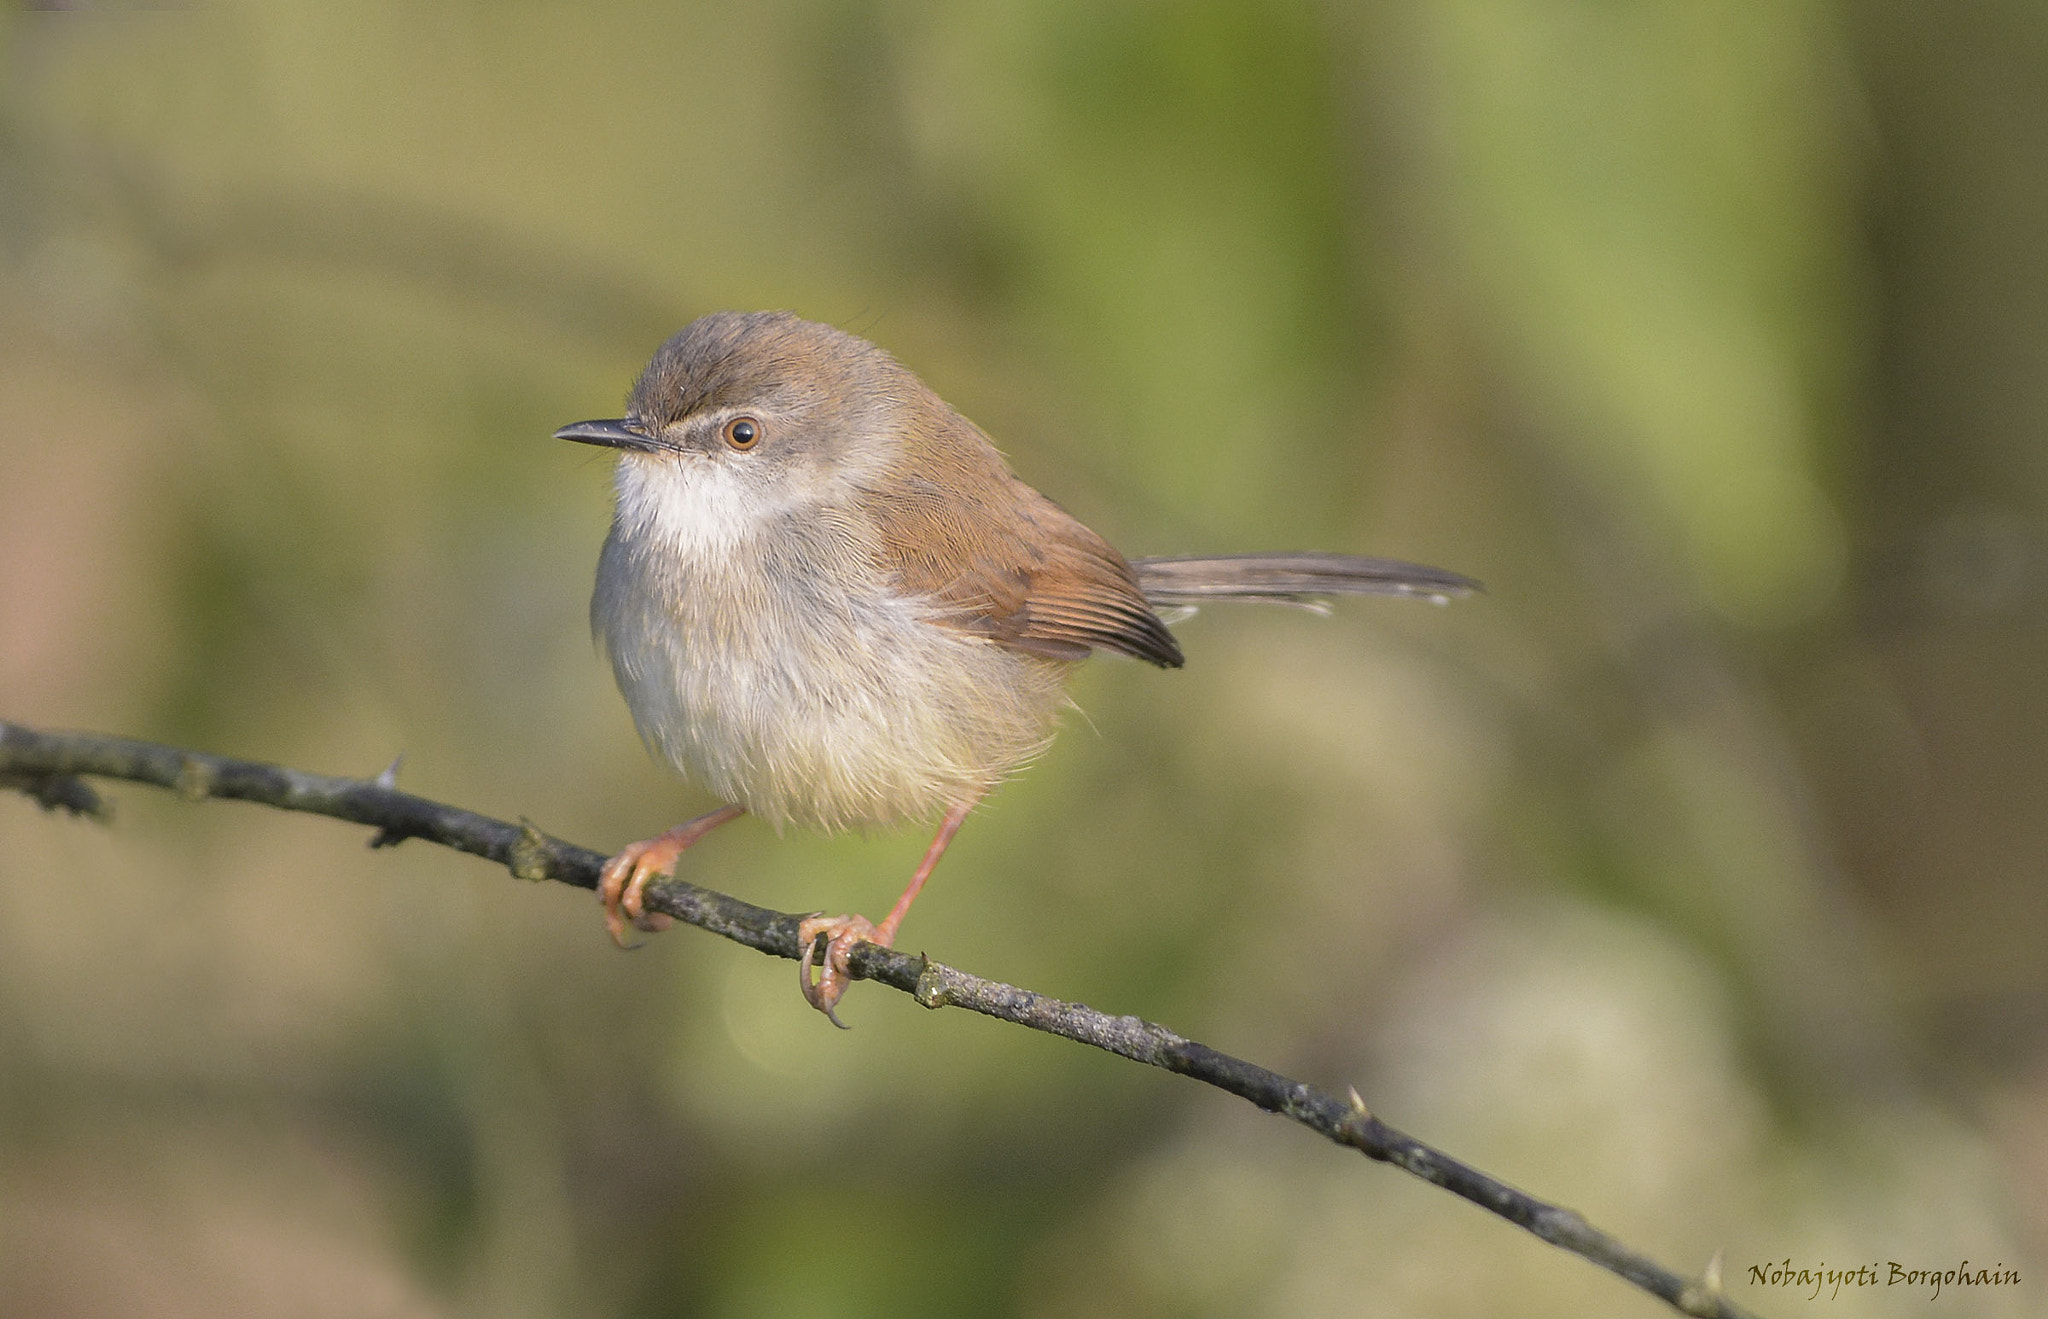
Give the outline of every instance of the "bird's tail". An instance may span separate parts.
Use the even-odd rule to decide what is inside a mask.
[[[1130,561],[1142,590],[1152,605],[1191,605],[1221,598],[1290,603],[1312,603],[1331,596],[1370,594],[1405,595],[1441,602],[1482,589],[1478,581],[1447,570],[1394,560],[1312,552],[1295,552],[1201,557],[1146,558]]]

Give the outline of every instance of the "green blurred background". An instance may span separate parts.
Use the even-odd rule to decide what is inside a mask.
[[[2048,10],[2029,0],[1392,0],[1388,3],[766,3],[739,5],[209,5],[0,15],[0,712],[350,774],[404,754],[408,788],[609,849],[709,806],[641,751],[584,619],[608,498],[606,461],[549,431],[615,409],[652,347],[703,311],[784,306],[877,339],[999,439],[1020,471],[1132,554],[1314,547],[1393,554],[1472,572],[1490,593],[1451,608],[1350,601],[1332,615],[1217,607],[1180,626],[1187,670],[1090,664],[1059,745],[972,821],[905,930],[904,946],[1007,981],[1149,1018],[1330,1087],[1354,1084],[1380,1115],[1691,1270],[1720,1250],[1733,1296],[1775,1314],[2040,1314],[2048,1248],[2048,689]],[[335,823],[126,789],[111,830],[0,799],[0,1312],[11,1316],[1656,1315],[1656,1302],[1466,1206],[1213,1092],[1079,1048],[856,985],[842,1036],[797,1000],[792,967],[682,929],[616,954],[589,898],[419,843],[377,854]],[[783,909],[884,909],[926,840],[788,837],[742,822],[691,854],[692,877]],[[1879,1288],[1821,1298],[1751,1286],[1747,1267],[2002,1264],[2027,1280],[1996,1292]]]

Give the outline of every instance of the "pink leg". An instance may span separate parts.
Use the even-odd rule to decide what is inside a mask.
[[[679,825],[654,838],[629,844],[602,867],[598,896],[606,911],[606,927],[617,946],[626,947],[625,932],[627,924],[651,933],[665,928],[672,922],[669,916],[644,911],[644,890],[651,880],[672,871],[680,854],[714,828],[745,813],[740,806],[725,806]]]
[[[807,1001],[843,1029],[847,1029],[833,1010],[850,981],[849,958],[854,946],[863,941],[890,948],[905,916],[976,801],[971,799],[950,809],[913,876],[884,921],[877,925],[858,915],[810,916],[799,927],[799,940],[803,950],[800,966],[800,985]],[[813,974],[815,940],[822,934],[827,936],[826,953],[815,980]]]

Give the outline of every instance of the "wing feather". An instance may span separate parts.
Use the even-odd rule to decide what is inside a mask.
[[[926,596],[938,606],[937,622],[1031,653],[1062,660],[1079,660],[1097,648],[1117,651],[1167,668],[1184,662],[1176,641],[1150,606],[1130,565],[1114,548],[1052,501],[1010,474],[986,439],[973,432],[980,446],[962,445],[948,457],[968,457],[968,472],[954,493],[943,496],[929,477],[888,480],[866,491],[864,505],[878,527],[883,563],[905,590]]]

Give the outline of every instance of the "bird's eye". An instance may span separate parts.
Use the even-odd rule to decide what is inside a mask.
[[[748,416],[738,416],[725,423],[722,433],[725,440],[735,450],[746,450],[756,446],[761,436],[761,427],[759,422]]]

